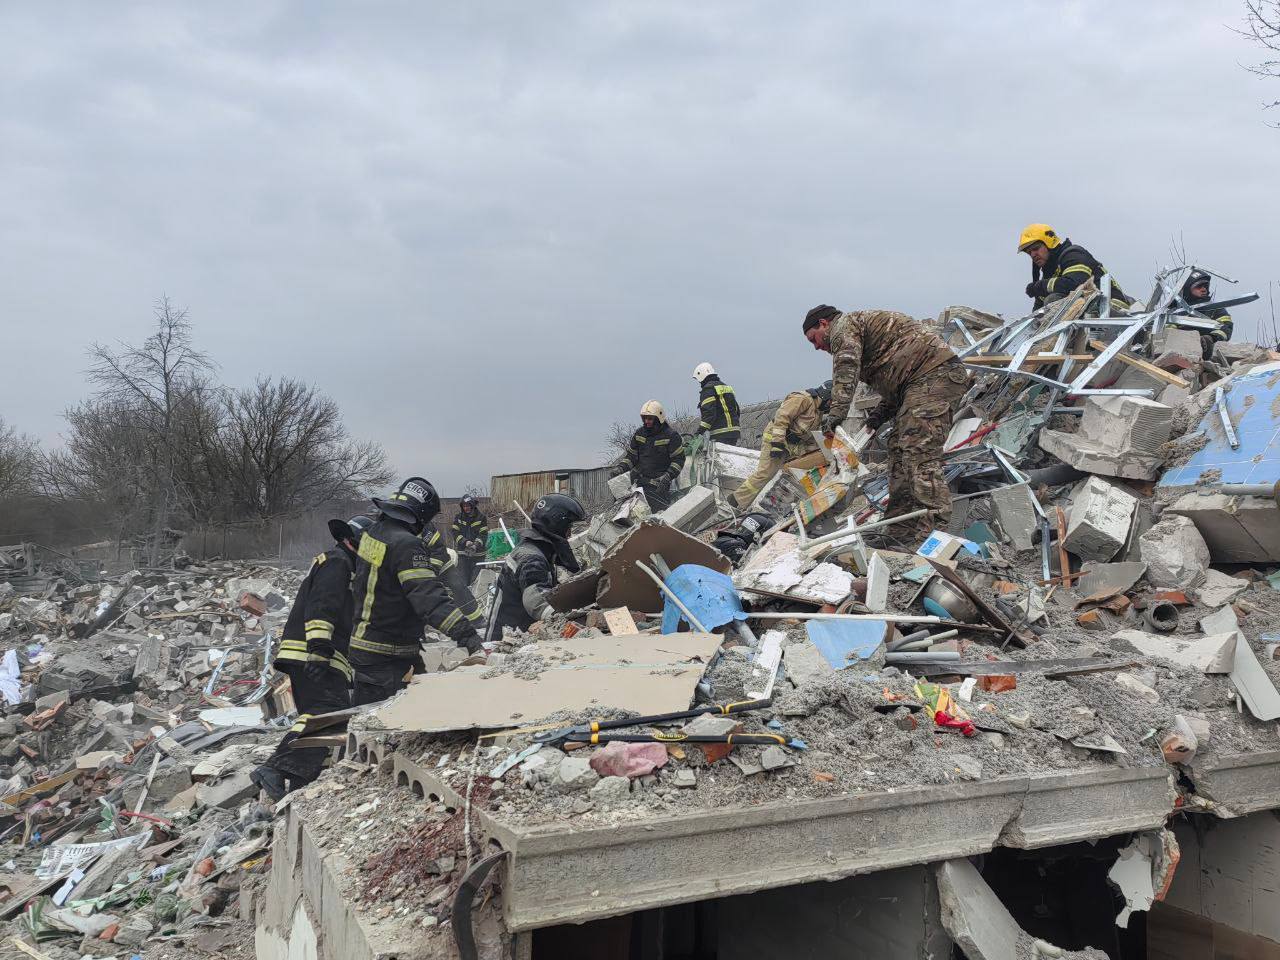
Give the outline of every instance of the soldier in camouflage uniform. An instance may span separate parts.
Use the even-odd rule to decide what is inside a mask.
[[[889,495],[884,511],[886,518],[926,507],[931,513],[915,524],[914,533],[928,532],[931,527],[945,525],[951,517],[951,496],[943,474],[941,455],[958,403],[968,388],[968,374],[947,344],[902,313],[877,310],[842,312],[825,304],[808,311],[802,326],[806,337],[816,349],[832,353],[834,386],[830,408],[823,420],[823,429],[832,430],[847,418],[859,379],[881,396],[881,404],[867,418],[873,430],[889,419],[895,423],[888,441],[888,473]]]
[[[831,405],[832,383],[828,381],[821,386],[788,394],[763,433],[758,468],[732,495],[734,501],[741,510],[747,508],[769,480],[780,471],[785,461],[803,456],[819,449],[811,434],[820,428],[822,413]]]

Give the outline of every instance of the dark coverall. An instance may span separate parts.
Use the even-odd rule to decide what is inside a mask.
[[[282,633],[281,645],[273,664],[274,668],[290,677],[293,699],[298,711],[296,722],[263,766],[273,768],[290,780],[290,789],[297,789],[310,783],[319,776],[330,751],[322,746],[294,750],[289,745],[301,735],[309,718],[314,715],[347,709],[351,705],[350,686],[354,672],[347,658],[353,618],[353,601],[349,584],[355,560],[346,548],[336,545],[315,558],[309,572],[300,585]],[[303,672],[307,664],[321,664],[325,671]]]
[[[458,566],[460,573],[468,587],[474,582],[477,569],[477,563],[484,558],[488,534],[488,526],[486,518],[477,509],[468,515],[460,511],[451,523],[450,530],[458,557]]]
[[[378,702],[404,688],[413,672],[424,668],[419,648],[425,624],[470,648],[479,640],[472,625],[457,607],[432,561],[432,551],[405,523],[388,516],[383,516],[361,536],[353,579],[355,622],[350,641],[350,661],[355,670],[354,705]]]
[[[633,434],[621,463],[623,469],[632,471],[643,491],[647,502],[653,511],[662,510],[670,504],[670,485],[678,476],[684,464],[685,456],[682,436],[668,424],[658,421],[652,430],[642,426]]]
[[[1207,318],[1216,321],[1217,325],[1216,329],[1206,332],[1196,329],[1196,333],[1202,333],[1202,359],[1210,359],[1217,344],[1229,341],[1233,332],[1234,322],[1227,309],[1222,307],[1216,307],[1205,310],[1199,309],[1197,305],[1212,301],[1212,295],[1196,296],[1191,291],[1191,287],[1199,280],[1203,280],[1204,274],[1193,274],[1184,284],[1181,295],[1188,305],[1195,307]],[[1176,319],[1170,325],[1177,328],[1181,326]]]
[[[860,379],[882,398],[881,405],[867,417],[872,429],[891,419],[895,423],[888,442],[888,499],[884,511],[886,518],[928,507],[933,525],[945,524],[951,516],[951,496],[943,473],[941,456],[956,408],[968,387],[968,374],[947,344],[904,314],[879,310],[846,312],[831,323],[829,343],[833,359],[833,385],[830,415],[840,420],[847,417]],[[917,520],[916,529],[928,532],[930,524]]]
[[[697,430],[698,434],[706,433],[714,441],[727,444],[736,444],[740,437],[740,408],[732,387],[722,382],[718,375],[712,373],[702,381],[699,400],[699,410],[701,421]]]
[[[566,542],[562,545],[550,536],[536,529],[521,530],[521,540],[506,557],[496,581],[496,594],[485,636],[486,640],[500,640],[505,626],[526,631],[540,616],[546,604],[545,596],[557,583],[555,560],[559,557],[572,557]],[[567,558],[564,562],[571,563],[570,570],[577,566],[575,561]]]
[[[1028,295],[1032,296],[1037,309],[1048,303],[1061,299],[1090,278],[1100,290],[1102,276],[1108,271],[1088,250],[1066,239],[1049,251],[1049,258],[1042,271],[1033,266],[1033,279],[1027,289]],[[1120,287],[1113,276],[1111,286],[1111,302],[1113,309],[1127,309],[1133,302]]]
[[[483,611],[463,576],[460,557],[456,561],[453,554],[444,544],[443,538],[432,523],[426,523],[420,535],[429,552],[431,565],[444,584],[454,602],[464,618],[477,632],[483,626]],[[467,649],[473,654],[479,649],[473,645]]]

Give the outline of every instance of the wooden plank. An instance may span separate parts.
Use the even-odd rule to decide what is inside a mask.
[[[1190,385],[1181,378],[1150,363],[1137,357],[1122,352],[1113,357],[1118,361],[1172,385],[1190,389]],[[1094,349],[1101,350],[1107,345],[1097,340],[1091,340],[1089,346]]]

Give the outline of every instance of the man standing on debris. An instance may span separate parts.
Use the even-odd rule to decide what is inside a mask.
[[[830,407],[823,419],[823,430],[832,431],[847,418],[860,379],[882,398],[879,406],[868,415],[867,425],[873,429],[892,419],[893,429],[888,440],[888,499],[884,509],[885,518],[928,508],[928,522],[915,524],[915,531],[927,534],[932,527],[944,525],[951,518],[951,495],[943,473],[941,455],[957,406],[967,389],[969,379],[961,363],[945,342],[902,313],[879,310],[843,312],[827,304],[810,309],[803,321],[803,332],[814,348],[833,354],[833,393]]]
[[[480,511],[475,497],[467,493],[460,501],[459,513],[455,516],[450,529],[458,556],[458,568],[468,588],[474,581],[478,564],[485,556],[488,533],[487,520]]]
[[[746,509],[773,476],[779,472],[786,460],[797,458],[820,449],[811,434],[822,426],[822,414],[830,408],[832,393],[832,380],[816,387],[788,394],[763,433],[758,465],[753,474],[746,479],[731,496],[739,509]]]
[[[492,641],[501,639],[504,626],[525,630],[537,620],[545,619],[553,612],[547,596],[558,580],[556,564],[573,574],[579,572],[579,565],[568,542],[572,524],[586,520],[586,513],[580,502],[572,496],[552,493],[540,498],[531,512],[531,528],[522,531],[519,543],[507,556],[496,582],[497,595],[494,600],[485,639]]]
[[[692,376],[700,385],[699,408],[701,420],[696,433],[708,435],[711,440],[727,444],[736,444],[740,436],[740,416],[739,405],[733,388],[722,381],[711,364],[704,361],[695,368]]]
[[[432,563],[431,553],[420,537],[423,528],[440,510],[440,500],[432,484],[419,477],[411,477],[387,500],[373,500],[381,513],[372,527],[364,532],[357,546],[358,561],[353,578],[356,621],[350,644],[350,659],[355,671],[354,704],[359,705],[384,700],[405,686],[413,672],[424,668],[419,649],[424,626],[433,627],[473,653],[480,651],[479,635],[455,604]]]
[[[478,632],[482,626],[483,612],[462,572],[459,554],[454,550],[446,547],[442,536],[432,522],[423,525],[421,540],[429,552],[431,566],[444,584],[450,596],[464,618]]]
[[[1102,276],[1109,271],[1083,247],[1072,243],[1070,239],[1062,239],[1048,224],[1030,224],[1019,235],[1018,251],[1027,253],[1032,262],[1032,279],[1025,289],[1026,295],[1033,298],[1035,309],[1061,299],[1090,278],[1100,291]],[[1111,302],[1113,309],[1124,310],[1132,304],[1132,299],[1125,294],[1113,276],[1111,282]]]
[[[649,507],[655,512],[669,506],[671,484],[678,476],[684,464],[685,454],[681,435],[668,424],[663,406],[656,400],[649,400],[641,408],[642,427],[633,434],[623,457],[613,472],[614,477],[630,470],[642,489]]]
[[[298,712],[296,722],[267,761],[250,773],[250,779],[275,802],[290,792],[316,780],[330,751],[323,747],[293,749],[290,744],[301,736],[310,716],[349,708],[353,669],[348,660],[348,646],[353,624],[352,574],[356,561],[356,546],[363,532],[375,522],[368,516],[357,516],[348,521],[331,520],[328,527],[336,545],[315,557],[309,572],[300,585],[283,630],[281,644],[272,667],[290,677],[292,696]]]
[[[1233,321],[1228,311],[1222,307],[1214,307],[1207,310],[1199,310],[1197,305],[1207,303],[1211,301],[1210,282],[1210,275],[1202,270],[1194,270],[1183,285],[1182,298],[1190,306],[1197,308],[1200,313],[1217,323],[1216,329],[1208,333],[1198,330],[1201,334],[1202,358],[1208,360],[1217,344],[1229,341],[1233,332]],[[1170,325],[1179,329],[1182,325],[1175,320]],[[1196,329],[1188,327],[1184,329]]]

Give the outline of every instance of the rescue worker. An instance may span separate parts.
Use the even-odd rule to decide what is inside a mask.
[[[712,543],[713,547],[730,559],[735,566],[739,564],[749,549],[766,533],[774,526],[775,520],[767,513],[758,512],[744,515],[736,525],[719,532]]]
[[[1222,307],[1214,307],[1207,310],[1198,311],[1204,316],[1217,322],[1217,328],[1208,334],[1201,331],[1202,359],[1209,360],[1217,344],[1229,341],[1233,332],[1233,321],[1228,311]],[[1183,300],[1191,307],[1210,302],[1211,298],[1209,273],[1195,269],[1184,284],[1181,292]],[[1175,319],[1171,324],[1174,327],[1182,327]],[[1196,329],[1188,327],[1184,329]]]
[[[506,626],[526,631],[535,621],[548,618],[554,611],[546,597],[558,581],[557,565],[574,575],[580,568],[568,541],[572,525],[586,519],[586,513],[579,500],[566,494],[552,493],[544,496],[537,501],[530,515],[531,527],[522,531],[519,543],[506,557],[496,582],[496,592],[486,632],[486,641],[500,640]]]
[[[363,531],[374,524],[369,516],[357,516],[348,521],[329,520],[329,529],[336,545],[315,557],[310,569],[300,586],[283,629],[280,647],[272,667],[290,677],[292,696],[298,712],[295,724],[285,735],[272,756],[250,774],[250,779],[274,801],[316,780],[330,751],[323,747],[294,749],[289,745],[301,735],[310,716],[349,708],[353,671],[347,657],[353,618],[351,579],[356,560],[356,546]]]
[[[821,429],[822,415],[830,406],[832,394],[832,380],[816,387],[788,394],[763,432],[758,467],[731,496],[739,509],[746,509],[772,477],[780,471],[785,462],[820,449],[812,435],[814,431]]]
[[[1032,264],[1032,279],[1025,289],[1026,294],[1033,299],[1036,309],[1064,297],[1087,280],[1092,279],[1096,287],[1101,290],[1101,277],[1109,271],[1086,249],[1061,238],[1048,224],[1030,224],[1019,235],[1018,251],[1028,254]],[[1111,302],[1113,309],[1125,310],[1134,302],[1123,291],[1113,276],[1111,282]]]
[[[459,512],[455,517],[450,528],[454,546],[458,556],[458,568],[468,588],[474,582],[478,563],[485,557],[488,534],[488,525],[486,519],[479,509],[476,498],[468,494],[461,498]]]
[[[464,619],[478,632],[483,628],[484,613],[462,574],[459,555],[455,550],[446,547],[443,538],[432,522],[425,523],[420,537],[428,550],[432,567],[445,586]]]
[[[711,440],[727,444],[736,444],[740,437],[740,410],[733,388],[722,381],[710,363],[705,362],[698,365],[693,372],[693,377],[700,385],[699,410],[701,421],[696,433],[708,435]]]
[[[419,649],[424,626],[433,627],[473,653],[481,649],[478,634],[455,604],[432,562],[431,552],[419,536],[428,522],[440,511],[440,500],[432,484],[418,476],[405,480],[390,498],[373,500],[380,513],[373,525],[362,534],[357,546],[358,559],[353,578],[355,622],[351,637],[349,658],[355,671],[354,706],[381,701],[406,686],[413,672],[424,668]]]
[[[649,400],[641,408],[642,426],[633,435],[622,459],[613,472],[614,477],[630,470],[635,481],[642,489],[649,507],[656,512],[669,505],[671,484],[678,476],[686,459],[681,435],[668,424],[663,406],[656,400]]]
[[[819,305],[808,312],[803,321],[803,332],[814,348],[833,354],[833,389],[830,407],[823,419],[823,431],[830,431],[847,419],[859,379],[882,398],[880,405],[869,413],[867,425],[874,430],[891,418],[895,424],[888,440],[888,499],[883,513],[886,518],[926,507],[931,513],[901,534],[928,533],[933,527],[945,525],[951,514],[950,492],[943,474],[941,455],[957,406],[968,388],[968,377],[961,363],[946,343],[904,314],[877,309],[842,313],[831,305]]]

